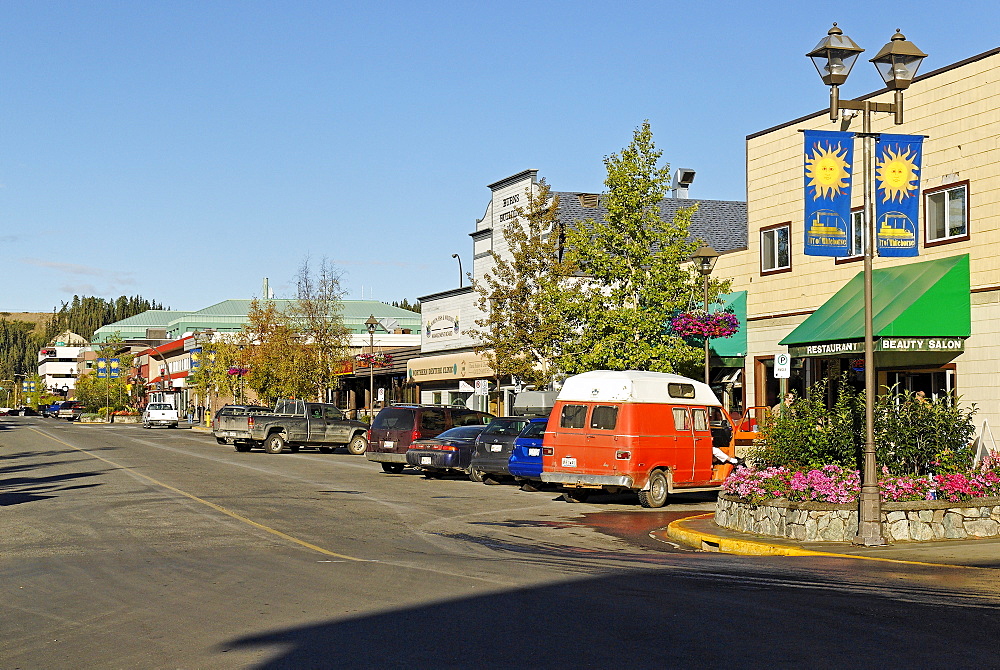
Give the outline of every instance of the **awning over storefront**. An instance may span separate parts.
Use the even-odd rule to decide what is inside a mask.
[[[709,313],[728,310],[732,311],[739,321],[739,330],[729,338],[714,338],[709,340],[711,352],[714,357],[724,359],[723,363],[735,367],[742,367],[743,363],[742,359],[747,355],[747,290],[718,295],[717,301],[709,305]]]
[[[876,352],[899,352],[960,353],[964,348],[964,339],[971,335],[970,277],[969,256],[965,255],[874,270],[872,274],[873,300],[873,324]],[[864,336],[864,296],[863,273],[859,273],[779,343],[788,346],[791,356],[849,356],[862,353]]]
[[[417,383],[428,381],[471,379],[480,379],[495,376],[494,372],[482,356],[473,352],[452,354],[415,358],[407,361],[407,377],[410,382]]]

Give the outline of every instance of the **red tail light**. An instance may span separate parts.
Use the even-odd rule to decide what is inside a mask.
[[[457,447],[456,447],[452,445],[439,445],[438,448],[439,449],[443,451],[457,451]]]
[[[254,424],[254,420],[253,416],[249,416],[247,422],[248,428],[253,428]]]
[[[543,447],[543,452],[542,450],[543,455],[550,456],[554,454],[554,449],[551,447]]]
[[[414,441],[420,439],[421,435],[420,436],[420,432],[418,429],[414,429],[411,434],[411,441]]]

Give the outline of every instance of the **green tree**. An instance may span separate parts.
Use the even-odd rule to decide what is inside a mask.
[[[247,344],[242,356],[248,365],[249,372],[244,379],[247,384],[265,404],[273,404],[278,398],[310,398],[314,396],[316,386],[311,374],[310,362],[312,358],[308,352],[301,331],[270,301],[253,300],[251,304],[242,335]]]
[[[696,375],[704,352],[669,331],[669,320],[678,312],[688,308],[693,296],[698,296],[702,281],[688,262],[700,242],[689,238],[689,226],[696,207],[679,210],[671,222],[662,219],[659,204],[666,194],[670,176],[669,165],[660,165],[662,152],[656,148],[648,120],[635,131],[631,144],[620,152],[605,158],[607,191],[601,198],[607,212],[605,221],[589,220],[567,228],[566,245],[568,260],[578,265],[590,280],[580,286],[581,299],[574,298],[568,308],[572,334],[560,357],[560,366],[570,374],[596,369],[635,369]],[[714,280],[710,283],[710,297],[728,289],[729,282]]]
[[[541,389],[548,387],[558,370],[556,363],[561,345],[569,335],[565,315],[566,305],[580,296],[574,276],[577,267],[562,255],[562,229],[558,218],[559,200],[543,178],[534,191],[530,187],[526,193],[526,207],[516,208],[517,217],[508,221],[501,232],[511,255],[509,259],[495,254],[493,267],[482,279],[472,281],[477,294],[477,306],[485,316],[475,322],[478,327],[465,331],[483,343],[476,349],[484,355],[498,375],[513,375]]]

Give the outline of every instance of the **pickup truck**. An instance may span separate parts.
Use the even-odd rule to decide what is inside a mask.
[[[65,401],[61,403],[56,415],[57,419],[65,419],[70,422],[79,420],[83,412],[83,405],[78,401]]]
[[[179,415],[178,410],[168,403],[150,403],[145,409],[142,415],[142,428],[149,428],[154,425],[167,426],[165,427],[176,428],[179,422]]]
[[[225,408],[219,412],[218,421],[213,421],[213,434],[220,443],[233,443],[237,452],[246,452],[259,445],[269,454],[279,454],[287,449],[295,453],[302,447],[317,447],[325,453],[331,453],[335,447],[345,446],[350,453],[357,455],[364,454],[368,444],[366,435],[368,427],[364,422],[346,419],[341,410],[334,405],[321,403],[309,403],[299,400],[279,400],[271,413],[260,413],[252,411],[236,412],[224,412]]]

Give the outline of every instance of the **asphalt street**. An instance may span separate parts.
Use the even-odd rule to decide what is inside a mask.
[[[748,557],[693,551],[649,536],[672,520],[712,509],[711,497],[680,498],[662,510],[645,510],[630,496],[605,497],[586,504],[566,504],[553,492],[523,492],[512,486],[486,486],[458,478],[428,480],[411,470],[392,476],[361,457],[305,451],[295,454],[238,453],[199,431],[71,424],[38,418],[4,417],[0,419],[0,668],[610,667],[760,667],[788,663],[813,667],[994,667],[1000,622],[1000,571],[987,568],[928,566],[827,557]]]

